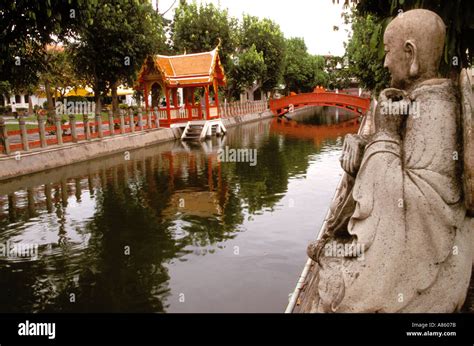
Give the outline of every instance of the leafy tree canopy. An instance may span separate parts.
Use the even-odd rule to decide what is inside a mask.
[[[85,25],[80,31],[78,40],[70,44],[69,48],[73,54],[76,70],[80,78],[87,79],[93,86],[96,97],[105,95],[109,89],[116,88],[118,82],[132,83],[143,62],[148,55],[155,54],[164,49],[164,43],[165,39],[160,16],[146,0],[104,0],[95,8],[92,25]]]
[[[230,90],[236,92],[240,92],[250,87],[266,73],[266,67],[264,58],[262,52],[258,52],[254,44],[249,49],[245,50],[240,53],[235,55],[230,64],[227,72],[228,78],[228,82]]]
[[[441,17],[447,26],[447,33],[443,59],[440,69],[441,75],[448,76],[450,72],[457,72],[461,67],[469,67],[472,63],[472,57],[474,50],[474,2],[470,0],[392,0],[388,1],[370,0],[344,0],[345,7],[350,10],[352,14],[346,13],[346,21],[352,23],[353,34],[347,45],[347,56],[350,64],[349,68],[353,75],[359,79],[366,88],[379,90],[387,85],[388,81],[387,74],[383,67],[384,48],[383,43],[383,35],[386,27],[395,16],[410,9],[422,8],[434,11]],[[339,2],[339,0],[333,0],[333,2]]]
[[[236,50],[237,40],[237,20],[229,15],[227,10],[215,6],[211,3],[207,4],[202,2],[199,6],[195,1],[189,3],[185,1],[181,1],[179,6],[175,11],[174,19],[171,25],[171,37],[173,50],[176,54],[191,53],[195,53],[213,50],[220,43],[220,57],[225,67]]]
[[[328,81],[328,77],[325,71],[325,62],[323,57],[319,56],[315,56],[308,53],[306,45],[303,38],[291,38],[286,40],[286,51],[285,66],[283,76],[287,91],[302,92],[310,92],[318,85],[326,85]]]
[[[389,83],[389,74],[387,69],[383,67],[383,55],[379,54],[378,43],[380,28],[373,15],[369,14],[365,16],[352,15],[351,19],[352,23],[352,35],[349,41],[346,45],[346,55],[348,66],[348,73],[357,78],[363,88],[370,90],[379,91],[387,87]]]
[[[268,18],[260,19],[254,16],[244,15],[240,33],[240,46],[244,49],[249,49],[254,44],[258,52],[262,52],[266,67],[266,70],[261,79],[263,91],[271,91],[281,83],[284,66],[284,58],[286,51],[284,36],[278,24]]]
[[[0,79],[8,81],[15,90],[27,89],[38,82],[38,74],[46,68],[44,60],[45,51],[44,46],[55,40],[59,40],[73,36],[84,23],[91,23],[91,10],[97,4],[97,0],[73,0],[65,1],[61,0],[27,1],[13,0],[0,2]]]

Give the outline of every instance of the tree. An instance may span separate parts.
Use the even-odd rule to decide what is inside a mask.
[[[7,81],[0,81],[0,95],[4,95],[7,97],[9,97],[11,93],[11,86],[9,82]],[[1,106],[3,106],[2,104]]]
[[[329,79],[329,74],[325,70],[325,61],[323,56],[315,55],[310,55],[309,60],[310,70],[309,68],[310,75],[307,87],[306,88],[307,91],[312,91],[315,87],[319,85],[323,86],[327,86]]]
[[[286,40],[286,46],[285,67],[283,77],[287,91],[294,91],[300,93],[305,85],[308,83],[307,78],[307,70],[310,68],[309,63],[309,55],[303,38],[291,38]]]
[[[80,76],[90,81],[94,90],[96,105],[96,114],[101,112],[101,99],[110,89],[112,92],[114,115],[118,109],[117,100],[117,88],[120,82],[131,84],[147,56],[154,54],[164,48],[164,34],[160,15],[154,11],[148,1],[144,0],[131,1],[125,0],[104,0],[95,8],[92,25],[85,25],[80,32],[79,40],[70,44],[77,71]]]
[[[382,29],[381,24],[377,24],[374,17],[371,15],[362,16],[352,15],[352,35],[345,46],[346,50],[345,57],[347,58],[349,74],[357,79],[361,83],[363,88],[377,92],[385,88],[389,85],[389,74],[386,68],[383,67],[383,54],[379,53],[378,43],[380,32]]]
[[[249,49],[245,50],[239,54],[236,54],[234,58],[229,63],[229,68],[227,72],[228,80],[228,94],[237,97],[237,94],[250,87],[264,75],[266,71],[265,61],[262,52],[258,52],[254,44]]]
[[[472,63],[472,57],[474,50],[474,3],[470,0],[457,0],[453,1],[439,0],[392,0],[385,2],[379,2],[372,0],[364,0],[359,2],[356,9],[359,15],[363,15],[372,14],[382,22],[384,29],[392,18],[402,12],[418,8],[424,8],[436,12],[443,20],[447,27],[447,35],[443,63],[440,70],[447,74],[451,70],[458,70],[463,67],[469,67]],[[383,35],[379,36],[379,49],[383,50]],[[381,30],[381,34],[385,30]]]
[[[324,57],[312,55],[308,53],[306,45],[303,38],[291,38],[286,40],[286,52],[283,76],[284,81],[288,92],[292,91],[300,93],[303,92],[310,92],[318,85],[326,85],[328,80],[327,74],[324,70],[325,66]]]
[[[44,46],[54,40],[61,40],[73,36],[82,25],[90,21],[91,8],[96,4],[97,0],[71,0],[25,1],[14,0],[10,1],[1,1],[0,9],[0,79],[8,81],[12,87],[18,90],[27,89],[38,82],[38,73],[45,70],[44,57],[45,53]]]
[[[45,48],[46,52],[45,61],[45,70],[39,74],[39,84],[43,86],[47,100],[48,115],[51,122],[55,112],[55,106],[53,96],[58,94],[62,97],[64,97],[66,92],[69,87],[73,87],[86,83],[78,78],[75,70],[73,64],[71,53],[62,46],[56,46],[52,45]]]
[[[267,92],[271,91],[281,83],[284,66],[285,46],[285,41],[284,36],[278,24],[268,18],[260,19],[256,17],[248,15],[244,15],[239,36],[239,40],[241,49],[250,49],[254,44],[258,52],[262,52],[266,67],[264,74],[258,79],[261,81],[263,91]]]
[[[393,0],[387,1],[365,0],[344,0],[346,7],[352,9],[352,16],[353,36],[348,45],[348,57],[352,62],[356,76],[370,88],[379,89],[385,85],[387,76],[383,70],[383,58],[384,54],[383,35],[386,27],[394,16],[411,9],[422,8],[434,11],[441,17],[447,26],[447,34],[443,59],[441,65],[440,72],[445,76],[451,75],[455,77],[461,68],[471,66],[474,46],[474,3],[470,0],[445,1],[441,0]],[[364,63],[369,58],[371,62],[371,73],[375,76],[371,81],[369,73],[364,73]],[[361,49],[363,44],[366,50]]]
[[[182,0],[176,10],[171,28],[171,37],[173,50],[176,54],[191,53],[196,53],[213,50],[220,43],[220,57],[223,64],[224,68],[229,67],[228,62],[236,51],[237,29],[237,20],[229,15],[227,9],[222,9],[213,5],[212,3],[206,4],[202,2],[199,6],[196,2],[188,3]]]
[[[222,9],[211,4],[182,1],[176,10],[170,33],[173,49],[176,54],[189,53],[194,53],[213,50],[220,41],[220,56],[228,77],[227,95],[235,95],[244,88],[250,86],[256,81],[263,85],[263,91],[271,91],[280,83],[283,69],[283,60],[285,44],[283,35],[278,25],[269,19],[260,20],[258,17],[244,16],[242,23],[229,15],[227,9]]]

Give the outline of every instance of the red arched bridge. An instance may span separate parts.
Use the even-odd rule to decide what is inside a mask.
[[[270,100],[269,105],[272,112],[277,116],[283,115],[295,109],[307,106],[325,106],[342,108],[358,115],[362,115],[366,113],[370,106],[370,98],[366,98],[352,95],[332,92],[314,92],[312,93],[303,93]]]

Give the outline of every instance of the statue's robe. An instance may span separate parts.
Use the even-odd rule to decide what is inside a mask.
[[[349,222],[348,231],[364,249],[363,257],[336,259],[322,256],[319,277],[319,302],[313,306],[313,311],[358,312],[452,312],[461,308],[468,288],[472,266],[472,253],[470,233],[471,221],[466,215],[462,187],[462,157],[459,101],[456,90],[451,81],[444,79],[434,79],[418,85],[409,95],[413,103],[419,103],[420,114],[409,114],[401,138],[381,132],[376,133],[366,147],[361,165],[356,178],[352,194],[355,201],[355,209]]]

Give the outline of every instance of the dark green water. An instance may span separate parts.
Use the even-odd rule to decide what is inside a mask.
[[[319,112],[301,116],[299,126],[268,121],[232,128],[224,139],[206,142],[201,145],[184,145],[178,141],[62,168],[0,183],[0,244],[38,244],[38,256],[32,258],[0,257],[0,312],[283,312],[306,260],[306,245],[315,238],[342,172],[339,163],[343,134],[357,131],[357,124],[341,114],[338,125],[333,113]],[[246,162],[219,162],[217,149],[226,147],[237,149],[257,149],[257,161],[255,167]]]

